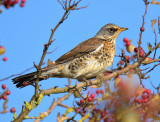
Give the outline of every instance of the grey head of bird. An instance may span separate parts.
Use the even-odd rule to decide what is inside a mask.
[[[95,37],[98,38],[105,39],[108,40],[106,39],[111,39],[115,40],[121,32],[128,29],[129,28],[120,27],[114,24],[110,24],[112,23],[108,24],[107,24],[101,28],[99,32],[97,33]]]

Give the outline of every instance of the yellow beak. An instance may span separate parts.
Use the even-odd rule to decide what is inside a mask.
[[[120,28],[119,31],[121,32],[124,31],[129,29],[127,28]]]

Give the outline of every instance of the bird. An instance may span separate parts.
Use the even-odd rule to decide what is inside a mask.
[[[108,67],[112,66],[115,54],[116,39],[121,32],[126,30],[129,28],[124,27],[120,27],[114,24],[110,23],[105,25],[98,31],[98,32],[95,36],[89,39],[84,41],[79,44],[74,48],[57,59],[53,65],[49,65],[41,69],[41,74],[39,78],[40,81],[43,80],[50,78],[50,77],[67,78],[75,79],[81,82],[82,81],[89,80],[94,78],[101,73],[103,73]],[[14,85],[15,83],[17,88],[22,88],[28,85],[33,85],[36,80],[37,76],[37,71],[31,73],[20,76],[13,79],[12,78]]]

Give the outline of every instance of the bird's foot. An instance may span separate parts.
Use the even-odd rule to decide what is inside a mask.
[[[72,91],[70,90],[74,91],[77,90],[77,84],[73,86],[66,85],[64,86],[68,87],[68,91]]]
[[[82,78],[82,81],[86,82],[86,86],[82,88],[85,90],[87,90],[90,85],[91,87],[92,83],[90,80],[86,80],[85,78]]]

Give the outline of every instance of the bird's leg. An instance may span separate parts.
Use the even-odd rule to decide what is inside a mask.
[[[111,71],[112,73],[113,71],[113,64],[112,62]]]
[[[77,82],[76,85],[73,86],[67,85],[64,86],[68,87],[68,91],[78,89],[76,88],[77,86]]]
[[[86,90],[87,90],[90,85],[91,87],[92,83],[90,80],[86,80],[85,78],[81,77],[81,78],[77,80],[86,82],[86,87],[82,88]]]

